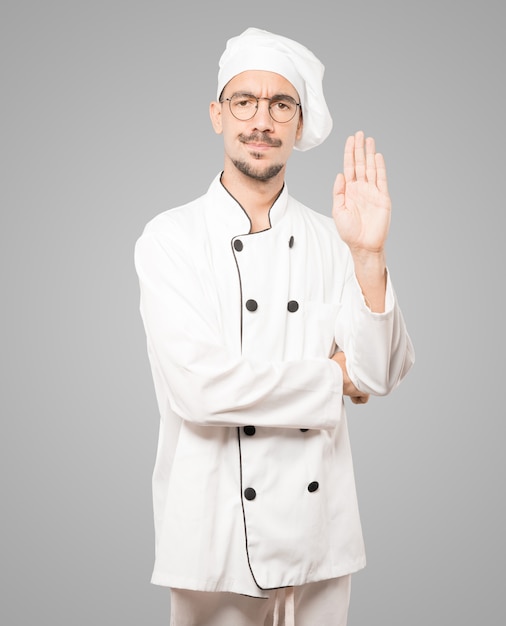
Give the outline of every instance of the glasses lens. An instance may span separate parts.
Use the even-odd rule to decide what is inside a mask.
[[[243,121],[250,119],[255,115],[257,108],[257,101],[255,97],[246,95],[239,94],[232,96],[229,102],[231,112],[236,118]]]
[[[254,117],[258,109],[258,100],[255,96],[248,94],[235,94],[230,98],[229,103],[231,113],[238,119],[243,121],[248,120]],[[273,120],[281,123],[285,123],[293,119],[297,111],[297,104],[295,100],[286,96],[271,99],[269,102],[269,111]]]
[[[271,116],[274,120],[278,122],[283,123],[290,121],[294,117],[297,110],[297,104],[294,99],[284,97],[271,100],[270,107],[270,112]]]

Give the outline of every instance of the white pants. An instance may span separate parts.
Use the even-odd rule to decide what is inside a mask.
[[[205,592],[171,588],[171,617],[170,626],[346,626],[351,588],[351,574],[340,578],[272,591],[268,599],[255,598],[227,592]]]

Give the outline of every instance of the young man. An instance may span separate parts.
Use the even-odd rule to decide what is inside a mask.
[[[384,247],[390,220],[390,201],[383,158],[361,131],[350,137],[345,145],[344,174],[338,174],[334,187],[333,219],[310,210],[289,196],[284,181],[287,161],[294,147],[304,151],[323,142],[333,126],[322,90],[323,65],[307,48],[289,39],[255,28],[230,39],[220,61],[217,98],[209,108],[214,130],[224,138],[224,167],[203,197],[159,215],[149,223],[136,245],[136,265],[141,287],[141,309],[161,418],[159,443],[153,481],[157,557],[151,582],[171,587],[172,626],[251,626],[281,624],[345,626],[347,617],[351,574],[366,565],[343,398],[366,403],[370,394],[385,395],[397,386],[413,364],[413,351],[386,269]]]

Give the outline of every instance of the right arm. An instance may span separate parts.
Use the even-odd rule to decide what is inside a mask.
[[[151,364],[161,375],[172,410],[183,419],[204,425],[239,426],[250,424],[259,426],[318,429],[330,429],[336,426],[341,416],[343,381],[342,371],[332,359],[321,358],[293,361],[253,361],[243,357],[230,354],[223,338],[218,315],[184,245],[175,237],[150,232],[142,235],[136,245],[135,262],[141,288],[141,313],[147,337]]]

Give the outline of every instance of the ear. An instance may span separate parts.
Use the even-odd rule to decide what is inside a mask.
[[[216,101],[211,102],[209,110],[211,122],[214,130],[216,134],[221,134],[223,129],[222,128],[222,104]]]
[[[301,138],[303,129],[303,123],[302,110],[300,110],[300,112],[297,127],[296,136],[296,140],[298,140]]]

